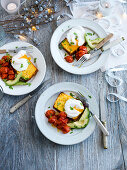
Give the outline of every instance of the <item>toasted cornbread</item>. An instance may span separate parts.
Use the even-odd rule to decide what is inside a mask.
[[[60,93],[56,100],[54,104],[54,108],[58,110],[59,111],[65,111],[64,108],[65,104],[67,100],[73,98],[73,97],[62,92],[63,93]]]
[[[79,45],[78,47],[78,42],[77,45],[70,44],[67,39],[66,37],[61,43],[61,44],[63,48],[69,55],[73,55],[78,49]]]
[[[27,69],[23,71],[22,72],[22,78],[28,81],[29,80],[36,74],[38,70],[33,64],[30,60],[30,58],[29,58],[25,55],[20,58],[24,58],[27,59],[29,64]],[[20,73],[22,71],[17,71],[17,73]]]

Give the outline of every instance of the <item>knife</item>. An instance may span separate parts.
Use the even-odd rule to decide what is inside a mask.
[[[126,39],[123,38],[125,37],[120,37],[122,38],[119,38],[115,40],[104,46],[98,50],[97,50],[88,58],[84,56],[86,55],[84,55],[77,61],[75,66],[78,65],[79,65],[79,69],[84,63],[85,62],[88,60],[101,54],[105,51],[119,44]],[[78,62],[80,61],[80,66]]]
[[[102,124],[107,128],[106,125],[106,116],[105,106],[104,102],[105,104],[104,97],[104,92],[102,88],[101,87],[100,94],[100,111]],[[108,148],[108,144],[107,137],[103,132],[102,138],[103,136],[103,143],[104,149],[107,149]]]
[[[49,79],[45,81],[34,90],[33,92],[29,93],[30,94],[23,99],[10,108],[10,113],[13,113],[19,108],[23,105],[29,100],[37,94],[49,83],[51,83],[51,79]]]
[[[113,34],[111,33],[103,39],[94,49],[90,51],[90,54],[94,54],[93,53],[98,50],[105,44],[113,37]]]
[[[16,53],[20,51],[21,50],[26,50],[30,52],[32,52],[33,48],[33,46],[25,46],[21,47],[18,47],[14,49],[0,49],[0,54],[9,53]]]

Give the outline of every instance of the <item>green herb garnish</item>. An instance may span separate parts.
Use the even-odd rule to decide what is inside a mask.
[[[78,34],[74,32],[74,35],[76,35]]]
[[[36,63],[37,58],[34,58],[34,63]]]
[[[17,49],[18,47],[19,46],[14,47]]]
[[[8,87],[13,90],[13,87],[11,86]]]
[[[23,66],[23,65],[22,63],[20,68],[24,67]]]
[[[73,107],[70,106],[70,110],[74,110]]]
[[[89,98],[92,98],[92,96],[88,95]]]
[[[70,42],[71,45],[74,45],[74,42]]]
[[[15,62],[16,61],[13,61],[13,65]]]
[[[84,106],[82,105],[84,104],[80,103],[81,106]]]
[[[67,54],[66,52],[64,56],[65,56],[66,58]]]
[[[76,96],[74,94],[70,93],[70,96],[72,97]]]
[[[28,86],[31,86],[31,83],[28,83]]]
[[[86,34],[92,36],[93,34],[92,33],[88,33]]]
[[[29,66],[31,64],[29,60],[28,61]]]
[[[60,42],[59,47],[60,50],[64,48],[63,47],[61,43]]]
[[[69,133],[72,134],[74,132],[72,131]]]
[[[47,107],[50,108],[50,107],[51,106]]]

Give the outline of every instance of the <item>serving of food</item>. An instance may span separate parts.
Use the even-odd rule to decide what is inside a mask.
[[[56,63],[64,70],[71,73],[76,74],[82,75],[83,74],[88,74],[96,71],[102,67],[102,66],[106,61],[106,57],[109,53],[109,50],[105,51],[100,55],[95,56],[97,57],[92,57],[91,51],[95,49],[96,47],[107,35],[104,29],[99,25],[95,22],[85,19],[81,18],[79,19],[72,19],[65,22],[60,25],[55,31],[51,39],[50,47],[52,56]],[[79,67],[75,65],[75,62],[79,60],[84,54],[87,59],[87,62],[86,60],[80,69]]]
[[[90,56],[89,52],[96,47],[96,45],[100,43],[103,39],[104,38],[97,37],[99,38],[94,38],[95,33],[90,32],[86,31],[84,27],[80,26],[78,26],[70,29],[67,33],[65,39],[60,42],[59,47],[60,49],[64,49],[66,51],[64,59],[69,63],[73,63],[76,58],[77,62],[84,54],[89,60]]]
[[[62,93],[59,94],[53,106],[55,110],[51,109],[52,110],[47,110],[45,115],[48,119],[48,122],[52,124],[55,128],[56,127],[64,133],[64,134],[70,132],[71,129],[77,129],[84,128],[88,125],[89,121],[90,114],[89,111],[88,106],[84,103],[81,102],[80,99],[77,99],[72,96],[74,96],[71,92],[69,96],[68,94],[62,92]]]
[[[27,82],[34,76],[35,76],[38,70],[35,66],[31,61],[31,58],[27,56],[27,55],[26,51],[22,50],[15,54],[17,55],[12,56],[8,54],[4,55],[0,61],[0,76],[3,81],[4,81],[7,86],[12,89],[12,86],[23,85],[31,85],[31,84]]]
[[[5,44],[4,46],[0,47],[0,84],[2,88],[4,93],[11,95],[22,95],[27,94],[31,92],[37,88],[42,82],[45,76],[46,69],[46,65],[45,60],[41,52],[34,46],[29,43],[20,41],[16,41],[18,42],[13,42]]]
[[[63,82],[61,83],[55,84],[50,87],[45,91],[42,93],[37,102],[35,110],[35,119],[38,127],[44,136],[45,136],[50,140],[56,143],[66,145],[70,145],[78,143],[84,140],[90,136],[93,132],[96,124],[94,120],[91,116],[91,112],[94,114],[99,115],[99,109],[96,100],[89,90],[87,89],[83,86],[75,83],[67,82]],[[82,100],[80,96],[77,94],[78,90],[82,95],[84,95],[86,99],[86,101]]]

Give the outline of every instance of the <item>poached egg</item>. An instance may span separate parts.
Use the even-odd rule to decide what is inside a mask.
[[[64,108],[67,115],[67,117],[71,118],[75,118],[81,114],[83,112],[84,108],[83,103],[79,100],[74,99],[70,99],[66,101]]]
[[[77,45],[77,42],[79,47],[80,46],[84,44],[85,42],[84,33],[85,35],[85,29],[81,26],[77,26],[79,27],[75,27],[70,30],[67,34],[67,39],[70,44],[72,44]]]
[[[29,64],[28,60],[25,58],[22,57],[26,55],[26,51],[22,50],[18,52],[12,59],[12,63],[11,64],[14,69],[18,71],[23,71],[27,69]]]

